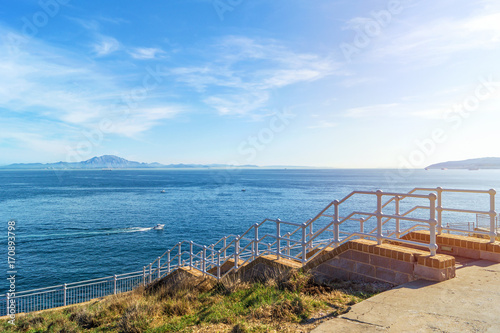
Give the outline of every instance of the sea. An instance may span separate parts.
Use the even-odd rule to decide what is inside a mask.
[[[191,240],[209,246],[225,235],[242,233],[254,224],[268,218],[302,223],[313,217],[333,200],[342,198],[354,190],[373,191],[380,189],[387,192],[407,192],[416,187],[481,189],[500,188],[500,170],[376,170],[300,169],[239,169],[97,170],[78,170],[0,171],[0,274],[5,276],[0,284],[0,294],[8,289],[8,221],[15,221],[15,246],[16,290],[21,291],[140,270],[181,240]],[[442,204],[457,208],[465,207],[489,210],[489,195],[466,195],[450,194]],[[344,213],[355,210],[373,210],[375,203],[373,197],[350,198],[342,207]],[[163,231],[151,229],[157,223],[166,225]],[[469,220],[474,221],[475,217],[470,215]]]

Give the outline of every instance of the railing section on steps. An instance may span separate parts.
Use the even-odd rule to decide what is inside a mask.
[[[393,240],[415,246],[428,248],[431,255],[435,255],[437,250],[436,237],[444,231],[469,234],[471,230],[443,225],[443,213],[448,212],[488,216],[490,222],[489,231],[478,230],[473,233],[488,236],[491,242],[495,241],[496,233],[495,190],[475,190],[445,189],[439,188],[415,188],[407,193],[400,193],[377,191],[354,191],[342,199],[331,202],[317,215],[304,223],[298,223],[273,219],[267,219],[255,224],[240,235],[229,235],[208,246],[191,241],[181,241],[139,271],[91,280],[77,282],[20,292],[9,292],[0,296],[0,315],[8,315],[16,313],[36,311],[80,303],[100,297],[129,291],[139,286],[148,284],[165,276],[181,267],[197,270],[205,276],[219,280],[262,255],[271,255],[279,259],[293,260],[303,265],[321,255],[325,249],[337,247],[351,240],[361,238],[375,239],[378,244]],[[482,211],[471,209],[443,207],[443,199],[447,193],[467,193],[477,195],[489,195],[489,211]],[[424,229],[430,231],[430,243],[426,244],[402,239],[399,237],[415,229]],[[353,197],[362,198],[363,205],[373,205],[375,209],[367,211],[355,210],[349,212],[348,207],[357,206],[351,202]],[[406,211],[402,212],[403,204],[410,201]],[[386,213],[392,207],[394,212]],[[348,214],[341,215],[347,209]]]

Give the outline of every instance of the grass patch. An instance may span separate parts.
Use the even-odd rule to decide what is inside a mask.
[[[236,279],[216,284],[197,281],[179,280],[165,284],[156,284],[147,288],[139,288],[129,293],[107,297],[87,304],[33,314],[16,316],[16,326],[11,325],[5,320],[0,321],[0,332],[125,332],[129,333],[153,332],[283,332],[308,331],[327,319],[347,312],[350,306],[383,290],[388,289],[389,285],[336,281],[318,284],[311,276],[302,273],[292,272],[273,278],[251,282],[243,282]]]

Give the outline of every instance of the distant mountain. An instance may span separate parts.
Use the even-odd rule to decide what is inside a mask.
[[[88,160],[79,162],[62,162],[42,164],[43,163],[18,163],[0,167],[0,169],[24,169],[28,170],[47,169],[126,169],[149,168],[209,168],[232,167],[258,167],[254,165],[236,166],[220,164],[203,165],[201,164],[175,164],[165,165],[158,163],[143,163],[134,161],[130,161],[120,157],[112,155],[104,155],[99,157],[94,157]]]
[[[485,158],[481,158],[471,159],[459,161],[451,161],[434,164],[427,167],[426,169],[473,169],[471,170],[480,169],[500,169],[500,157],[487,157]]]

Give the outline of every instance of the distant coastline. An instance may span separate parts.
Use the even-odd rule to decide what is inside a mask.
[[[451,161],[433,164],[425,168],[426,169],[464,169],[472,170],[487,169],[500,169],[500,157],[486,157],[484,158],[480,158],[463,160],[459,161]]]
[[[127,159],[112,155],[104,155],[79,162],[71,162],[41,163],[18,163],[2,166],[0,166],[0,169],[17,170],[102,170],[106,171],[120,169],[205,169],[228,168],[260,168],[256,165],[237,165],[215,164],[172,164],[166,165],[154,162],[155,163],[147,163],[125,160]]]
[[[93,170],[111,171],[116,170],[178,170],[185,169],[194,170],[225,169],[329,169],[348,170],[357,169],[361,170],[364,169],[397,170],[397,168],[343,168],[325,167],[303,166],[275,165],[262,166],[249,164],[245,165],[219,164],[186,164],[182,163],[174,164],[148,163],[132,161],[113,155],[103,155],[94,157],[90,159],[78,162],[33,163],[17,163],[6,165],[0,165],[0,171],[7,170]],[[425,167],[425,170],[438,169],[444,170],[451,169],[461,170],[500,169],[500,157],[486,157],[457,161],[450,161],[433,164]]]

